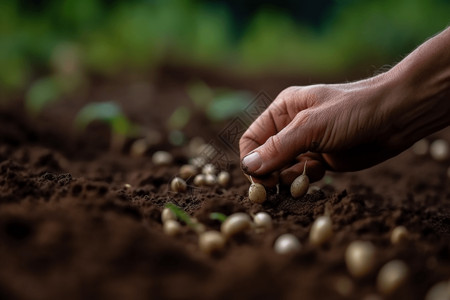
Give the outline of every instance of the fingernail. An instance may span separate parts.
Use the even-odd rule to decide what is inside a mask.
[[[244,171],[249,172],[254,172],[258,170],[261,166],[262,162],[259,154],[257,153],[259,152],[254,152],[244,157],[242,161]]]

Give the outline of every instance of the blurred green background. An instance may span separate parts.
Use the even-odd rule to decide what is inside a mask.
[[[149,73],[166,63],[224,69],[246,74],[267,73],[286,73],[324,75],[343,74],[373,67],[373,71],[385,64],[393,64],[430,36],[445,28],[450,22],[450,0],[360,0],[276,1],[234,0],[230,1],[142,0],[58,0],[22,1],[2,0],[0,6],[0,86],[3,95],[26,88],[35,82],[34,93],[41,95],[49,91],[43,98],[54,98],[60,93],[71,90],[84,75],[116,76],[122,72]]]

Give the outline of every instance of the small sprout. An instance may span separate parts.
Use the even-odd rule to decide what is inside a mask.
[[[266,191],[263,185],[258,183],[253,182],[253,180],[250,176],[251,183],[252,182],[249,188],[248,196],[251,201],[255,203],[263,203],[266,199]]]
[[[280,183],[276,184],[276,194],[279,195],[280,191],[280,184],[278,184]]]
[[[131,189],[132,186],[128,183],[125,183],[123,187],[126,189]]]
[[[212,164],[208,163],[209,164],[204,165],[202,169],[202,173],[206,175],[210,174],[214,175],[218,172],[217,171],[216,167]]]
[[[182,179],[186,180],[189,178],[194,177],[197,173],[197,169],[195,166],[188,164],[184,164],[186,165],[181,166],[179,171],[179,175]]]
[[[137,139],[137,140],[133,142],[130,148],[130,154],[135,157],[137,157],[144,156],[144,155],[149,148],[149,144],[146,139]]]
[[[290,191],[293,198],[299,198],[303,196],[307,193],[310,181],[308,176],[306,174],[306,166],[307,162],[305,162],[304,167],[303,173],[294,180],[291,185]]]
[[[163,229],[165,234],[170,236],[174,236],[178,234],[180,232],[181,226],[177,221],[173,220],[167,220],[163,225]]]
[[[353,241],[347,248],[345,254],[345,258],[347,267],[351,275],[355,277],[363,277],[371,272],[375,266],[375,256],[376,252],[375,248],[371,242],[365,241]]]
[[[329,240],[332,236],[333,232],[332,226],[332,222],[329,216],[319,216],[314,222],[312,226],[310,231],[309,240],[312,245],[319,246],[323,244]]]
[[[169,208],[165,207],[162,212],[161,215],[161,219],[163,223],[164,223],[170,220],[176,220],[177,218],[174,212]]]
[[[211,174],[206,174],[205,177],[205,181],[206,185],[211,186],[217,183],[217,177],[215,175]]]
[[[229,183],[230,179],[230,175],[229,173],[225,171],[221,171],[218,175],[217,178],[217,182],[223,187],[227,187]]]
[[[196,232],[199,234],[200,233],[205,231],[205,228],[203,224],[199,223],[197,219],[193,218],[192,218],[182,209],[174,204],[170,203],[166,203],[165,207],[170,209],[175,215],[177,218],[185,223]]]
[[[430,148],[430,154],[433,159],[437,161],[444,161],[448,159],[449,157],[449,145],[447,141],[442,139],[438,139],[431,143]]]
[[[403,242],[408,239],[408,230],[403,226],[398,226],[394,228],[391,234],[390,239],[391,243],[395,245]]]
[[[415,154],[418,156],[423,156],[427,154],[429,150],[429,143],[427,139],[422,139],[413,144],[411,148],[414,154]]]
[[[165,151],[157,151],[153,154],[152,158],[152,162],[156,165],[159,166],[168,165],[172,163],[173,161],[173,157],[169,152]]]
[[[444,300],[449,299],[450,291],[450,280],[446,281],[442,281],[437,283],[429,289],[426,295],[425,300]]]
[[[292,234],[288,233],[282,235],[277,238],[274,244],[274,249],[276,253],[281,254],[288,254],[297,252],[301,249],[301,245],[297,237]]]
[[[194,185],[198,186],[202,186],[206,185],[206,176],[203,174],[199,174],[194,177],[194,182],[193,180]]]
[[[207,254],[211,254],[219,251],[223,249],[225,245],[226,241],[224,237],[220,232],[211,230],[212,231],[207,231],[200,234],[199,237],[199,247],[201,251]]]
[[[259,228],[266,229],[270,229],[272,226],[272,219],[270,215],[268,213],[264,212],[259,212],[253,217],[253,221],[256,227]]]
[[[250,228],[251,226],[251,221],[250,216],[245,213],[239,212],[228,216],[221,226],[221,231],[222,233],[227,239]]]
[[[187,187],[187,185],[185,181],[182,178],[176,177],[171,181],[171,190],[175,192],[182,192],[186,191]]]
[[[218,212],[214,212],[209,215],[209,216],[211,220],[217,220],[221,222],[222,224],[227,218],[228,217],[224,214]]]
[[[405,282],[408,276],[409,270],[408,266],[402,261],[398,260],[392,260],[384,265],[380,270],[377,277],[377,287],[379,292],[386,295],[392,294],[395,291]]]

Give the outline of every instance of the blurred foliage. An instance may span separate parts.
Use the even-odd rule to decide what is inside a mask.
[[[49,92],[50,81],[34,82],[36,77],[67,72],[74,74],[87,72],[111,77],[122,71],[149,72],[163,62],[204,65],[229,68],[239,72],[291,72],[320,75],[341,73],[356,68],[361,69],[362,63],[378,66],[397,60],[431,35],[443,29],[449,24],[450,2],[442,0],[365,0],[336,0],[320,17],[320,26],[309,20],[295,19],[299,14],[291,13],[281,6],[257,5],[248,21],[243,23],[235,20],[233,6],[227,6],[224,1],[152,0],[113,1],[101,0],[70,0],[26,1],[2,0],[0,6],[0,88],[5,91],[19,90],[34,81],[30,95],[42,90],[43,96],[29,96],[39,98],[36,103],[55,97],[57,92]],[[255,6],[254,1],[234,1],[235,5],[240,5]]]

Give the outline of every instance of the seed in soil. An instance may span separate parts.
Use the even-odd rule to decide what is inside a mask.
[[[450,299],[450,280],[446,281],[442,281],[437,283],[429,289],[426,295],[425,300],[446,300]]]
[[[227,217],[227,218],[221,225],[221,231],[222,233],[227,239],[239,233],[243,232],[247,230],[251,227],[251,220],[249,215],[245,213],[239,212],[231,215]]]
[[[204,166],[202,169],[202,173],[206,175],[209,174],[215,175],[217,172],[217,171],[216,167],[212,164],[209,163],[205,165]]]
[[[437,161],[444,161],[448,159],[449,155],[449,145],[447,141],[442,139],[438,139],[431,143],[430,148],[430,154],[433,159]]]
[[[130,185],[132,184],[127,183],[125,183],[123,187],[128,190],[129,188],[130,190],[132,186]]]
[[[422,139],[413,144],[413,145],[411,148],[414,154],[418,155],[419,156],[423,156],[427,154],[429,150],[429,143],[427,139]]]
[[[163,223],[164,223],[170,220],[176,220],[176,216],[173,212],[173,211],[166,207],[167,208],[164,208],[161,214],[161,219]]]
[[[131,147],[130,148],[130,154],[133,156],[137,157],[144,156],[149,147],[149,142],[148,144],[147,140],[142,138],[143,139],[138,139],[132,143]]]
[[[407,240],[408,236],[408,230],[403,226],[397,226],[392,230],[390,238],[391,243],[395,245],[398,244],[399,244]]]
[[[274,249],[276,253],[281,254],[287,254],[294,253],[300,251],[301,247],[301,243],[295,235],[288,233],[287,234],[283,234],[277,238],[274,244]]]
[[[310,243],[315,246],[319,246],[323,244],[329,240],[332,236],[333,235],[332,222],[329,216],[319,216],[314,222],[311,228],[309,238]]]
[[[408,276],[409,270],[408,266],[402,261],[398,260],[392,260],[384,265],[380,270],[377,277],[377,288],[380,293],[387,295],[391,294],[397,290],[406,280]]]
[[[230,179],[230,175],[229,173],[225,171],[221,171],[218,175],[217,178],[217,182],[223,187],[227,187],[229,183]]]
[[[299,198],[303,196],[307,193],[310,181],[308,176],[306,174],[306,166],[307,162],[305,162],[304,167],[303,173],[294,180],[291,185],[290,191],[293,198]]]
[[[182,192],[186,191],[187,187],[187,185],[185,181],[182,178],[176,177],[172,180],[171,185],[171,190],[175,192]]]
[[[313,193],[321,190],[321,188],[317,186],[313,185],[309,186],[309,187],[307,191],[307,194],[313,194]]]
[[[177,221],[173,220],[167,220],[163,225],[163,229],[165,234],[170,236],[174,236],[178,234],[180,232],[181,226]]]
[[[197,169],[195,166],[188,164],[184,164],[186,165],[181,166],[179,171],[179,175],[182,179],[186,180],[197,175]]]
[[[353,241],[347,248],[345,254],[345,259],[348,270],[352,276],[357,277],[363,277],[368,274],[374,269],[375,265],[375,256],[376,252],[375,248],[371,242],[365,241]]]
[[[249,198],[252,202],[257,203],[263,203],[266,199],[266,191],[263,185],[258,183],[253,182],[253,179],[250,177],[252,183],[251,184],[249,188],[248,195]]]
[[[211,230],[212,231],[207,231],[200,234],[199,237],[199,247],[201,251],[207,254],[211,254],[219,251],[223,249],[226,241],[224,237],[221,233],[217,231]]]
[[[203,174],[199,174],[194,177],[194,181],[193,182],[195,186],[202,186],[206,185],[206,176]]]
[[[209,186],[215,185],[217,182],[217,177],[213,174],[206,174],[205,177],[205,184]]]
[[[156,165],[158,166],[169,165],[173,162],[173,157],[169,152],[165,151],[157,151],[153,154],[152,158],[152,162]]]
[[[264,212],[259,212],[253,217],[253,221],[256,227],[259,228],[264,229],[268,229],[272,228],[272,219],[270,215],[268,213]]]

